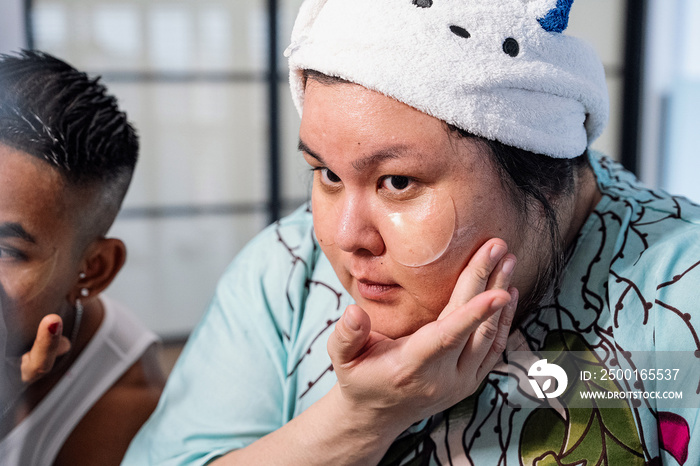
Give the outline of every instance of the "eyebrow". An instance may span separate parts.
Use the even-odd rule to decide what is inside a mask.
[[[21,224],[14,222],[6,222],[0,225],[0,238],[19,238],[32,243],[36,244],[37,242],[35,238],[23,228]]]
[[[301,152],[303,152],[307,154],[321,163],[325,165],[325,163],[321,157],[310,149],[306,143],[304,143],[300,138],[299,140],[297,149]]]
[[[396,159],[400,157],[399,152],[405,152],[409,149],[404,145],[395,145],[376,153],[358,160],[353,161],[352,164],[356,171],[361,172],[366,170],[371,167],[376,166],[387,160]],[[322,157],[311,150],[305,142],[300,139],[298,145],[298,150],[307,154],[324,165],[326,164]]]

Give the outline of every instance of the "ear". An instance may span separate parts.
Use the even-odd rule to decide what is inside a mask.
[[[87,249],[81,270],[81,277],[78,282],[73,298],[84,298],[97,295],[109,286],[123,266],[126,259],[126,248],[124,244],[121,240],[113,238],[101,238],[92,243]],[[87,289],[88,296],[84,296],[81,291]]]

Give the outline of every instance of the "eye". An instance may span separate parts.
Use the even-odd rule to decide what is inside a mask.
[[[517,57],[520,51],[519,44],[517,40],[509,37],[504,41],[503,46],[503,52],[512,57]]]
[[[22,253],[14,249],[0,247],[0,260],[10,259],[15,260],[23,260],[27,257]]]
[[[463,38],[467,39],[471,37],[470,33],[465,29],[459,26],[453,25],[450,28],[451,32],[456,35]]]
[[[326,185],[331,185],[339,183],[341,180],[335,173],[331,171],[327,168],[319,168],[315,170],[320,171],[321,175],[321,182]]]
[[[411,179],[405,176],[396,176],[394,175],[385,177],[381,182],[381,187],[388,190],[392,192],[397,192],[405,190],[409,186]]]

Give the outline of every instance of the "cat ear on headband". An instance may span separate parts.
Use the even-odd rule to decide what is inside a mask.
[[[548,4],[549,10],[543,17],[538,18],[538,21],[543,28],[544,29],[549,32],[560,33],[564,31],[568,26],[569,17],[572,5],[575,0],[556,0],[556,4],[552,7],[551,5],[555,0],[550,0],[543,2]]]
[[[545,30],[549,32],[560,33],[564,31],[568,26],[568,22],[571,8],[574,0],[523,0],[528,1],[536,8],[542,11],[537,14],[538,21]],[[420,8],[429,8],[433,6],[433,0],[412,0],[412,4]]]

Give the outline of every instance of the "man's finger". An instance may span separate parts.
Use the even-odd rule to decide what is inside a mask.
[[[22,379],[23,383],[32,383],[47,374],[53,367],[56,357],[66,353],[70,348],[70,343],[66,338],[62,336],[62,320],[58,315],[52,314],[43,318],[39,325],[36,338],[32,347],[29,352],[23,355],[21,367]]]

